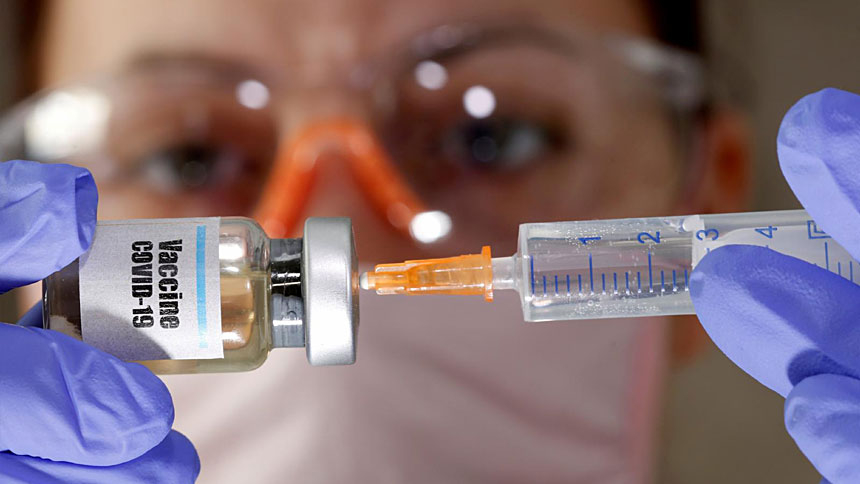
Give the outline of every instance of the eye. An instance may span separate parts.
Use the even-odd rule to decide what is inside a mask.
[[[204,142],[186,142],[157,149],[140,157],[137,163],[142,173],[153,185],[166,191],[202,189],[221,186],[238,176],[245,170],[258,164],[235,147]]]
[[[472,47],[447,55],[422,60],[392,76],[391,85],[381,84],[378,109],[375,113],[380,132],[395,162],[413,185],[436,191],[466,182],[501,181],[506,175],[539,168],[557,169],[562,163],[575,163],[588,145],[588,124],[583,116],[582,84],[588,77],[564,54],[528,43],[505,43]]]
[[[131,184],[140,189],[160,193],[167,196],[199,196],[220,202],[235,201],[234,205],[252,203],[265,179],[277,146],[277,122],[270,111],[248,109],[235,103],[231,93],[218,90],[191,89],[191,85],[172,90],[146,90],[150,95],[145,102],[136,100],[118,106],[123,112],[116,113],[109,125],[109,135],[103,151],[105,158],[112,160],[121,182]],[[161,95],[164,91],[170,92],[171,96]]]
[[[494,117],[480,119],[469,119],[457,122],[442,132],[440,141],[442,158],[472,169],[488,171],[507,171],[527,168],[531,164],[550,159],[554,153],[569,149],[570,141],[566,137],[560,124],[549,121],[542,122],[521,117],[505,116]]]

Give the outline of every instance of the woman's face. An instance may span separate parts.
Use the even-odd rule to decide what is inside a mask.
[[[376,212],[349,168],[352,162],[342,151],[316,146],[327,155],[315,159],[316,181],[304,207],[303,215],[353,217],[359,254],[369,263],[454,251],[470,251],[491,243],[499,254],[514,251],[517,225],[523,222],[652,215],[676,211],[683,169],[675,134],[657,97],[595,45],[599,33],[618,32],[643,37],[651,35],[647,14],[639,1],[552,1],[490,0],[459,1],[381,0],[261,0],[252,2],[143,0],[51,2],[46,14],[39,69],[39,84],[49,88],[108,75],[101,85],[110,98],[108,134],[102,142],[111,157],[83,157],[75,161],[91,167],[100,186],[100,218],[251,215],[280,148],[312,124],[347,118],[369,125],[392,158],[397,172],[427,207],[450,214],[453,224],[448,243],[419,247],[392,229],[385,216]],[[461,40],[465,23],[480,26],[522,26],[575,36],[582,49],[563,52],[534,41],[490,42],[430,60],[402,55],[417,37],[443,45]]]

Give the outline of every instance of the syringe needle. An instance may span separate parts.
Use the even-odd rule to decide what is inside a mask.
[[[375,290],[378,294],[407,294],[411,295],[426,294],[483,295],[488,302],[493,299],[493,273],[490,247],[485,246],[480,254],[462,255],[448,258],[413,260],[398,263],[377,265],[372,272],[361,274],[360,283],[363,290]]]

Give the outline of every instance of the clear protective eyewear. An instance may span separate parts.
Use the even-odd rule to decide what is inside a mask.
[[[445,251],[489,243],[507,249],[519,223],[621,215],[613,212],[614,204],[630,206],[619,181],[622,176],[643,185],[680,186],[684,173],[686,132],[708,101],[701,66],[694,56],[638,39],[530,25],[445,25],[415,38],[406,49],[346,68],[337,82],[308,82],[224,64],[212,59],[151,60],[100,80],[41,92],[12,110],[0,123],[0,158],[74,163],[92,170],[104,199],[118,204],[123,200],[152,216],[254,215],[273,238],[294,231],[304,214],[320,158],[342,158],[374,209],[394,228],[423,244],[450,241]],[[297,112],[310,91],[319,91],[321,98],[349,104],[349,109],[314,107]],[[652,151],[664,166],[658,170],[637,154]]]

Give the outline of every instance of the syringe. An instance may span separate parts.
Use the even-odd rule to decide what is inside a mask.
[[[519,227],[518,253],[509,257],[491,258],[489,246],[480,254],[379,265],[361,277],[361,287],[382,294],[478,294],[491,301],[495,290],[516,290],[520,294],[525,321],[539,321],[669,315],[694,313],[689,291],[689,279],[693,269],[708,252],[723,245],[740,244],[763,246],[817,265],[854,282],[856,276],[860,281],[860,265],[802,210],[745,213],[525,224]]]

